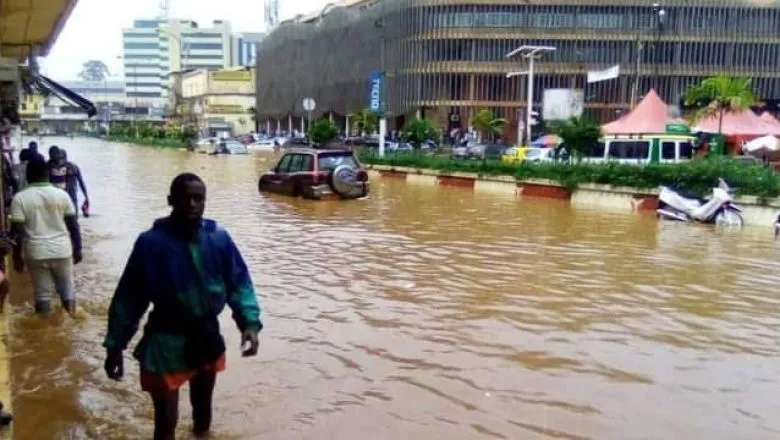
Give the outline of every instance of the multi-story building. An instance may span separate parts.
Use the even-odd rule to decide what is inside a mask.
[[[137,98],[144,104],[161,107],[165,104],[169,80],[168,75],[172,72],[197,69],[217,70],[233,66],[233,39],[230,24],[225,21],[215,20],[212,27],[202,28],[192,21],[155,19],[157,20],[135,20],[133,28],[123,29],[123,56],[127,93],[128,97]]]
[[[533,105],[539,111],[544,90],[554,88],[584,89],[585,111],[603,121],[613,119],[653,87],[668,102],[677,103],[688,86],[707,76],[723,72],[752,77],[757,92],[764,100],[780,99],[780,9],[776,1],[724,0],[664,0],[660,5],[648,0],[611,1],[601,0],[550,0],[543,2],[492,0],[372,0],[346,0],[318,13],[281,23],[265,39],[257,63],[257,108],[260,121],[303,117],[302,98],[311,97],[317,101],[316,115],[332,113],[339,117],[368,106],[369,79],[377,72],[385,72],[385,106],[391,128],[400,126],[409,115],[423,114],[443,126],[466,125],[476,109],[489,108],[508,120],[507,137],[516,132],[519,110],[526,108],[527,74],[508,78],[506,73],[528,69],[522,59],[506,59],[507,54],[523,44],[555,47],[535,62]],[[587,85],[586,71],[606,69],[619,64],[619,78]]]
[[[255,93],[254,69],[238,67],[232,69],[215,71],[199,70],[182,73],[177,79],[177,83],[181,90],[176,92],[182,96],[176,111],[183,122],[194,123],[203,136],[213,136],[224,131],[235,134],[247,133],[255,129],[254,115]]]
[[[254,67],[256,63],[256,57],[265,34],[261,33],[242,33],[233,35],[233,65],[237,66]]]
[[[93,103],[97,111],[97,115],[90,119],[83,109],[54,96],[50,96],[44,99],[38,95],[30,95],[24,98],[30,102],[40,102],[36,107],[37,113],[37,120],[33,124],[32,115],[27,125],[31,129],[37,126],[43,129],[49,129],[57,131],[67,131],[78,130],[85,126],[93,126],[101,123],[125,121],[163,121],[163,114],[159,110],[144,104],[137,97],[127,96],[124,80],[109,80],[102,82],[78,81],[63,81],[61,85],[78,94]],[[30,104],[25,107],[30,108]]]

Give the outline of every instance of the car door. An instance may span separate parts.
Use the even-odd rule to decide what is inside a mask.
[[[283,192],[283,182],[287,173],[293,154],[285,154],[280,160],[276,167],[270,171],[270,172],[263,176],[263,186],[269,191],[279,193]]]
[[[298,173],[300,173],[302,162],[302,154],[290,154],[291,159],[285,172],[282,177],[281,186],[281,191],[285,194],[292,195],[296,195],[296,177]]]

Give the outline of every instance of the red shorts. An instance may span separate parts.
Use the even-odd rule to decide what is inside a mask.
[[[196,369],[182,372],[162,373],[157,373],[141,370],[140,380],[142,390],[153,394],[157,392],[164,392],[177,390],[196,375],[202,372],[209,372],[216,373],[224,371],[226,367],[226,358],[224,352],[218,359],[211,363]]]

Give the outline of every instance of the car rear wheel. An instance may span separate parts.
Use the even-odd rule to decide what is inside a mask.
[[[345,198],[361,196],[359,195],[363,193],[362,183],[358,181],[358,170],[348,165],[340,165],[333,170],[329,177],[329,183],[334,192]]]

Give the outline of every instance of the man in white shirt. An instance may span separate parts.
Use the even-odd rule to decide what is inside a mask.
[[[27,164],[27,173],[28,188],[16,194],[13,199],[10,211],[12,233],[16,240],[13,256],[14,265],[17,272],[22,272],[27,264],[32,279],[35,298],[35,312],[45,314],[51,312],[51,298],[55,292],[59,294],[64,308],[72,315],[75,311],[75,292],[73,280],[73,265],[81,262],[81,238],[74,205],[67,193],[50,184],[47,166],[42,158],[35,158]]]

